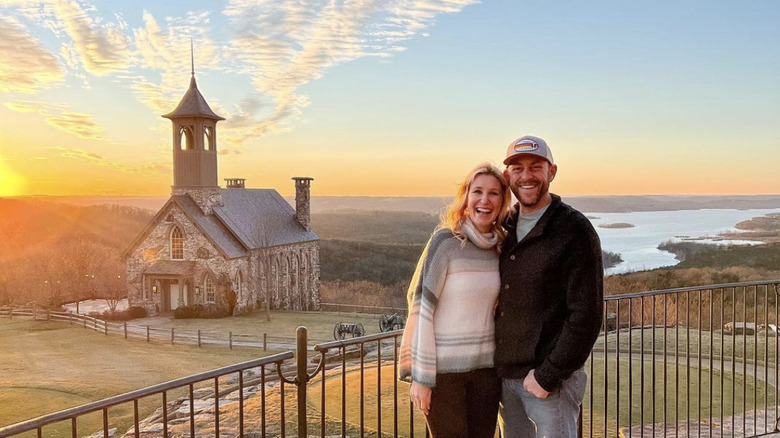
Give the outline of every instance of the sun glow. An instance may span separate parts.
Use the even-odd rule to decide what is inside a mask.
[[[26,180],[23,176],[13,171],[0,155],[0,196],[15,196],[24,194],[25,184]]]

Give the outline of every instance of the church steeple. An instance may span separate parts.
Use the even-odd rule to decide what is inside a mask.
[[[196,188],[217,188],[217,154],[216,123],[224,119],[213,112],[198,89],[194,74],[194,57],[193,55],[190,86],[178,105],[173,111],[162,116],[171,120],[173,129],[173,170],[174,176],[173,189]]]

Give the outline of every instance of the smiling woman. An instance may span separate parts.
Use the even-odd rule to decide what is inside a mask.
[[[21,175],[13,171],[4,160],[2,156],[0,156],[0,196],[15,196],[23,194],[25,183],[25,178]]]

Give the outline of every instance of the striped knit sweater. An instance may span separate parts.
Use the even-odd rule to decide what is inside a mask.
[[[431,387],[435,386],[437,374],[463,372],[492,367],[495,347],[494,340],[494,310],[500,286],[498,255],[494,249],[482,249],[476,246],[468,239],[461,241],[448,229],[440,229],[432,235],[419,261],[408,292],[408,317],[401,343],[400,360],[400,378],[405,381],[412,381]]]

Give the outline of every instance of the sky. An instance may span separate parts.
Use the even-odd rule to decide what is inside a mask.
[[[773,0],[575,1],[527,0],[168,0],[0,0],[0,196],[166,196],[172,183],[172,122],[159,116],[174,110],[190,83],[192,41],[197,86],[215,112],[227,120],[217,123],[219,178],[245,178],[250,188],[276,188],[282,195],[294,194],[293,176],[313,176],[313,196],[448,196],[472,167],[486,160],[501,166],[509,142],[527,133],[545,138],[560,170],[550,189],[565,196],[647,194],[780,194],[780,2]]]

